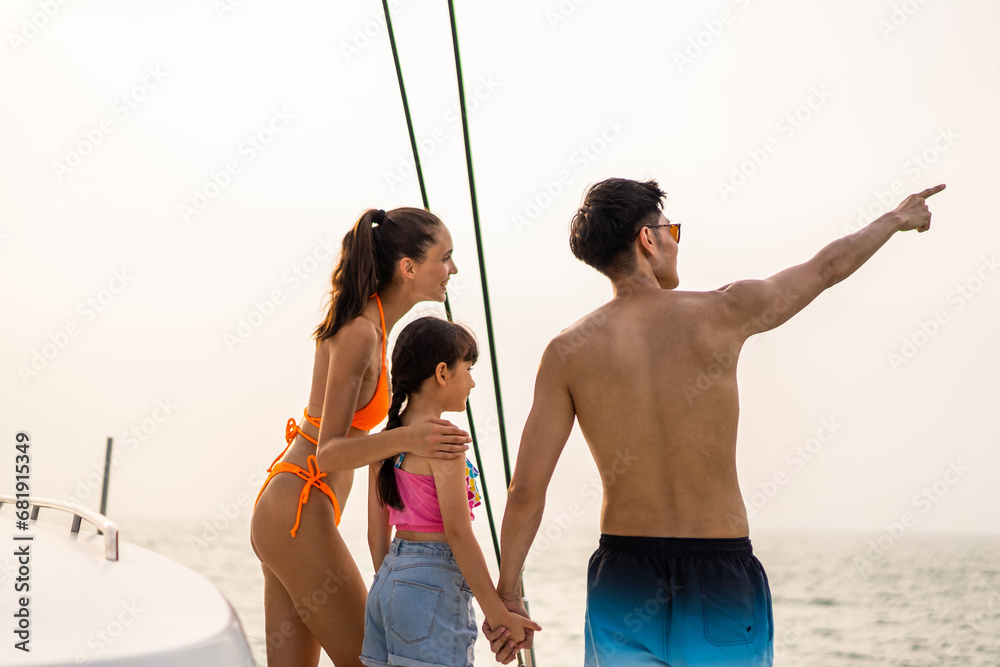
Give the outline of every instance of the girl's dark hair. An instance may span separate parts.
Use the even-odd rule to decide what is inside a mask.
[[[653,224],[662,209],[665,195],[654,179],[642,182],[618,178],[612,178],[597,183],[588,190],[583,203],[571,222],[570,233],[570,247],[576,257],[610,277],[614,274],[626,274],[635,268],[634,257],[631,251],[632,242],[643,224]]]
[[[475,363],[478,358],[478,346],[474,335],[465,327],[437,317],[428,316],[417,319],[406,326],[398,336],[393,350],[391,371],[392,385],[392,398],[385,430],[396,428],[402,425],[401,413],[408,396],[418,391],[425,380],[433,376],[437,365],[443,361],[451,369],[460,361]],[[395,457],[384,459],[377,478],[377,495],[381,504],[399,510],[404,508],[397,486],[394,469]]]
[[[442,224],[438,217],[422,209],[403,207],[387,211],[368,209],[344,237],[338,263],[333,273],[330,303],[326,316],[314,333],[317,344],[335,335],[340,328],[362,312],[370,296],[392,283],[397,262],[406,256],[418,262],[424,259],[428,250],[434,244],[436,231]]]

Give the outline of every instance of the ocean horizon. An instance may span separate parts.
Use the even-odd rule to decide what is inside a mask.
[[[897,665],[901,666],[964,665],[983,667],[1000,666],[1000,536],[972,535],[825,533],[755,531],[751,535],[754,551],[768,573],[774,608],[775,665],[826,667],[844,665]],[[249,520],[242,516],[230,521],[128,518],[120,521],[121,538],[172,558],[210,579],[228,599],[238,614],[258,665],[265,665],[263,580],[259,564],[249,545]],[[536,667],[583,665],[586,565],[601,536],[597,526],[579,522],[562,529],[554,539],[536,541],[536,550],[526,563],[524,579],[532,617],[544,628],[536,637]],[[366,545],[364,517],[346,516],[340,528],[367,583],[374,572]],[[485,520],[477,523],[477,533],[495,580],[497,567]],[[495,664],[487,642],[480,637],[476,647],[476,664]],[[324,653],[319,665],[332,665]]]

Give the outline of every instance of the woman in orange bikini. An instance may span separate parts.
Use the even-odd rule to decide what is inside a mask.
[[[268,666],[317,666],[321,647],[338,667],[360,664],[367,587],[337,528],[353,481],[354,469],[406,452],[440,458],[462,458],[468,448],[469,435],[446,420],[431,420],[371,435],[367,432],[385,419],[390,402],[386,362],[386,343],[392,327],[419,301],[444,301],[449,277],[455,273],[450,233],[436,216],[421,209],[400,208],[389,211],[368,210],[343,239],[342,251],[332,277],[331,303],[326,317],[315,331],[316,347],[310,394],[302,421],[290,419],[286,427],[286,449],[272,465],[256,503],[251,523],[251,543],[262,564],[265,583],[265,622]]]

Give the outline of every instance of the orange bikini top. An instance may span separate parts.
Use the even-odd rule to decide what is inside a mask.
[[[386,359],[386,333],[382,305],[377,293],[375,297],[378,306],[382,333],[382,353],[380,374],[374,395],[368,404],[355,412],[351,426],[360,430],[369,431],[380,423],[388,414],[391,399],[389,394]],[[297,434],[301,435],[314,445],[318,445],[318,441],[299,429],[297,421],[293,418],[289,418],[286,427],[286,442],[289,446]],[[319,429],[322,418],[309,416],[306,408],[303,413],[306,420]],[[274,461],[276,462],[283,456],[284,452]]]
[[[391,401],[388,382],[386,355],[387,336],[385,326],[384,315],[380,299],[376,293],[375,298],[378,306],[382,335],[382,353],[380,374],[374,395],[368,404],[356,412],[351,425],[360,430],[369,431],[383,421],[388,414]]]

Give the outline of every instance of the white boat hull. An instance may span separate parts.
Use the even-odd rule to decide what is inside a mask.
[[[253,667],[255,662],[238,619],[228,600],[205,578],[168,558],[128,542],[117,543],[117,560],[110,560],[110,529],[104,535],[71,533],[65,528],[51,528],[29,521],[27,530],[18,529],[11,505],[4,505],[0,520],[0,608],[0,617],[14,621],[14,634],[7,633],[0,651],[0,664],[46,667],[77,665],[147,667]]]

